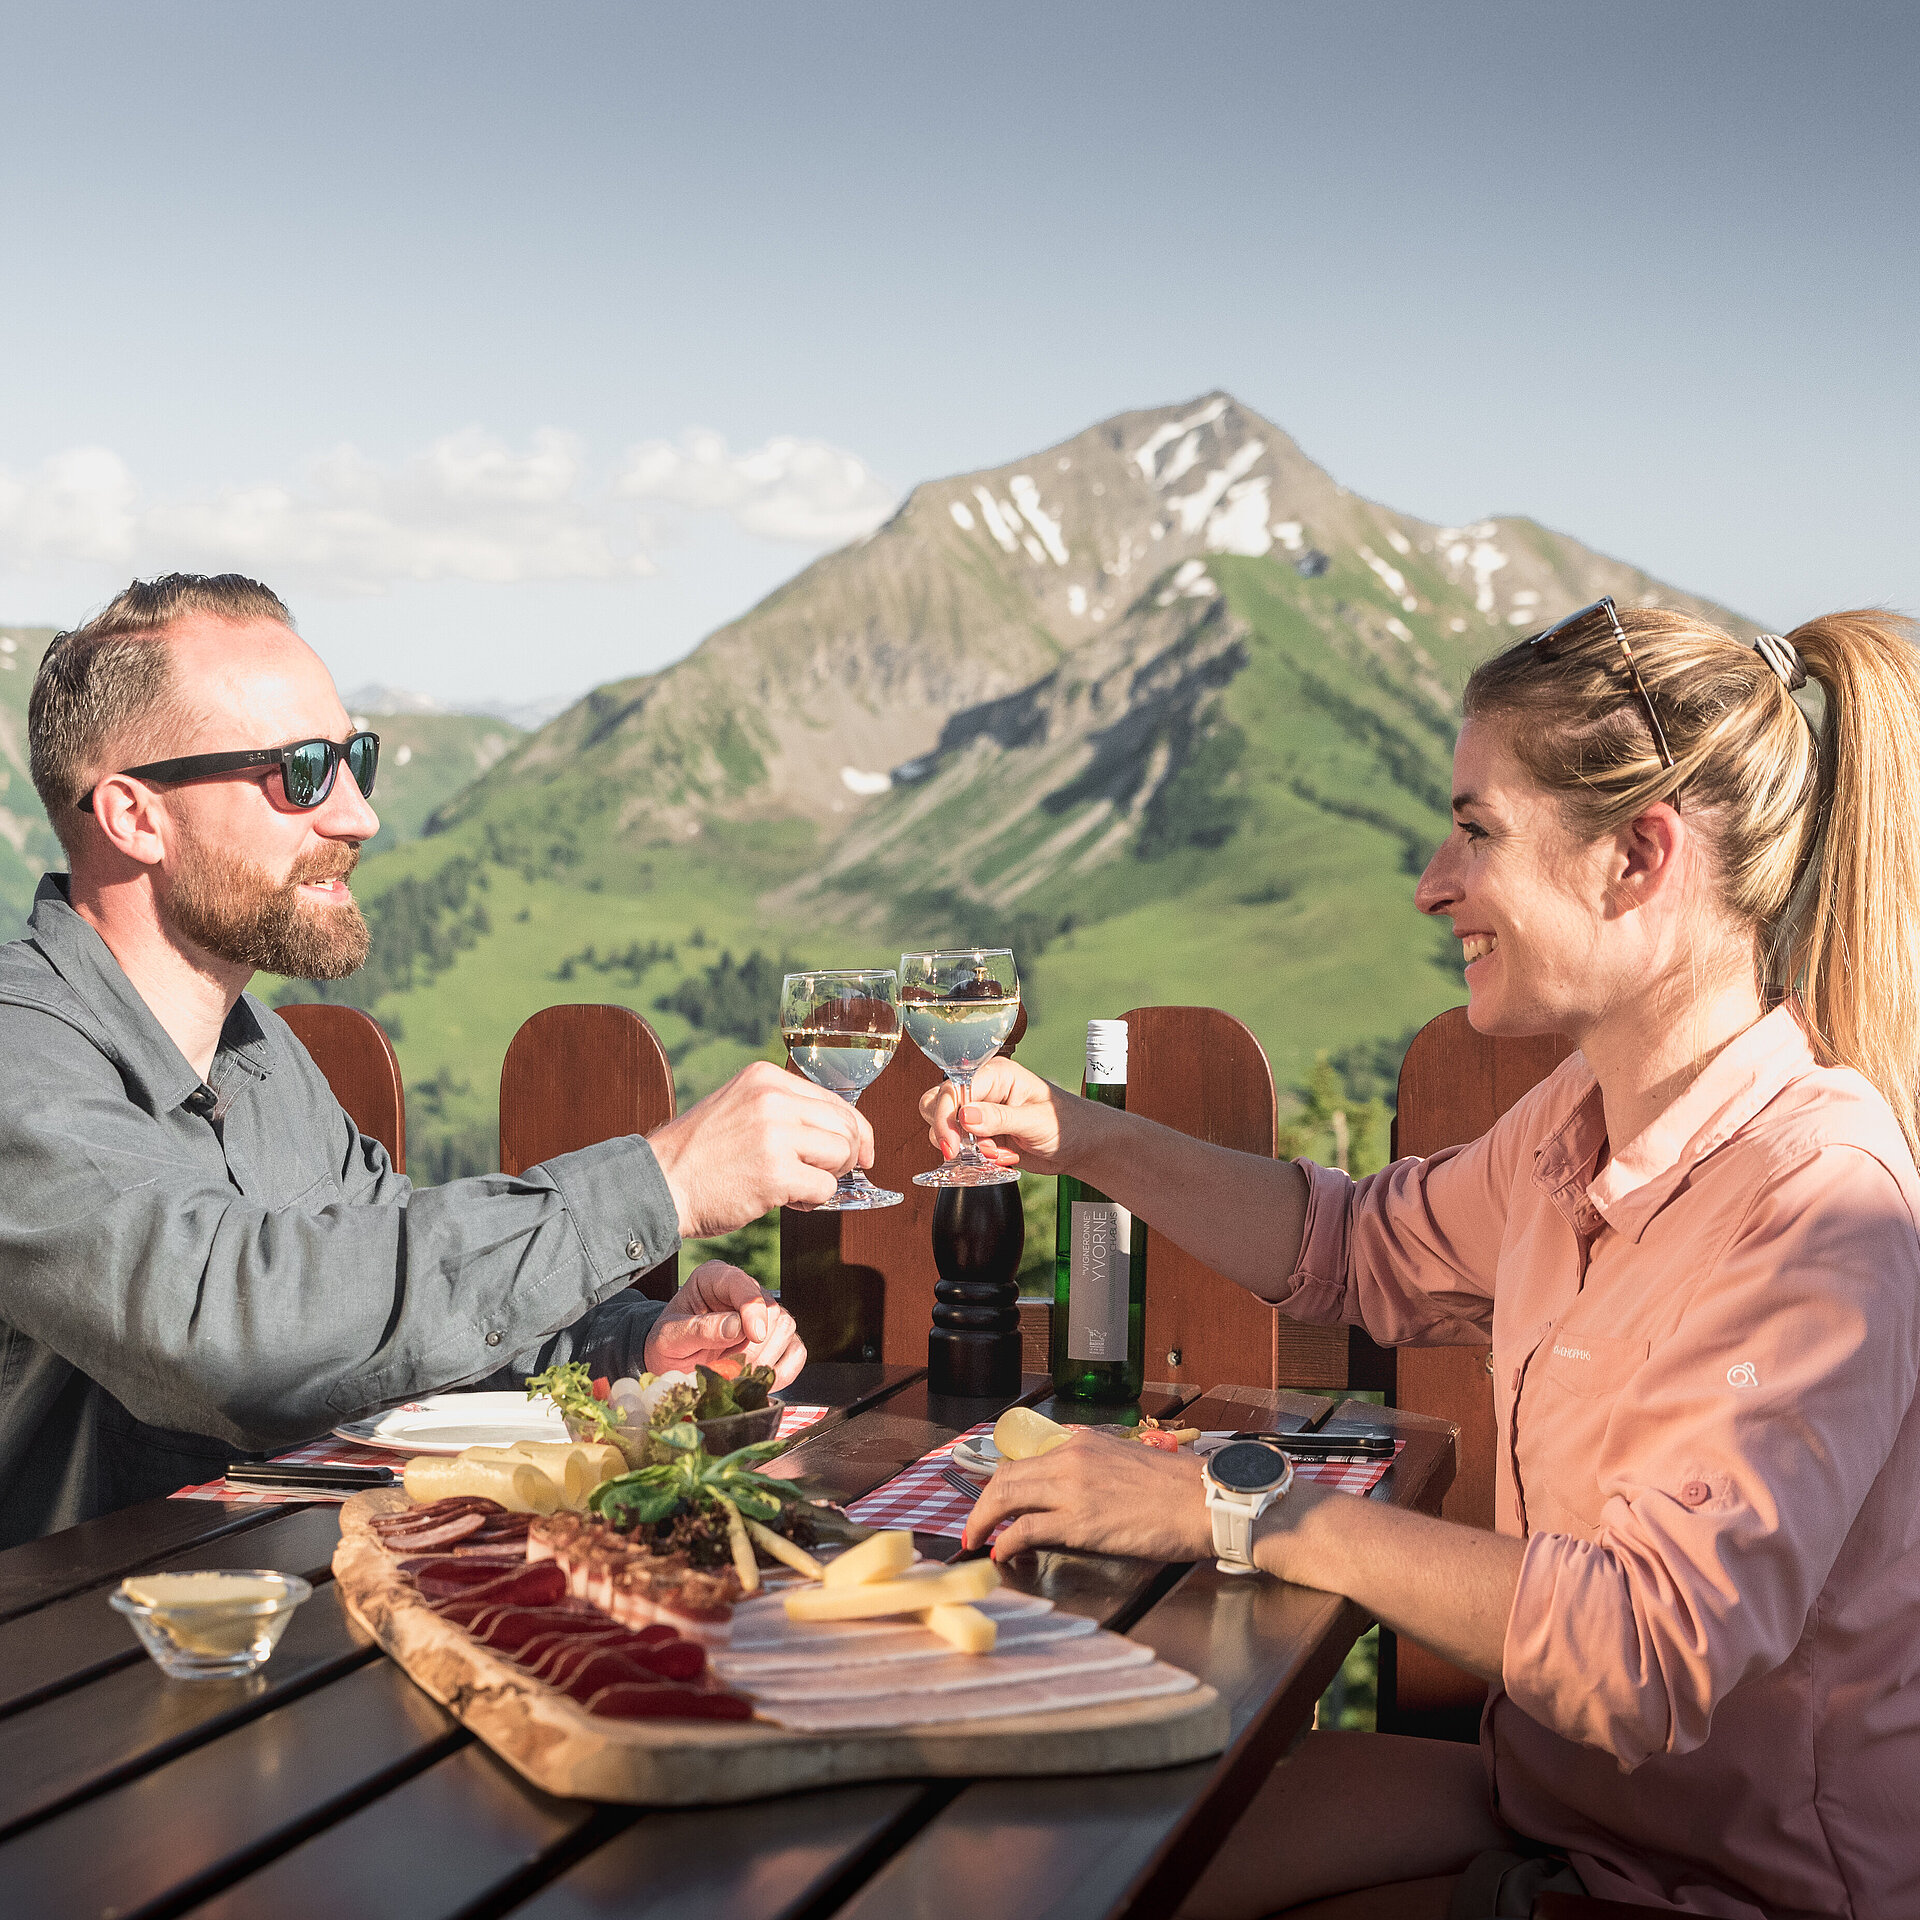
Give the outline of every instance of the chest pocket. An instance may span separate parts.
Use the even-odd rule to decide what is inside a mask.
[[[1616,1400],[1649,1356],[1649,1342],[1587,1333],[1556,1332],[1543,1342],[1530,1363],[1517,1411],[1516,1462],[1530,1527],[1594,1538],[1604,1503],[1597,1474]]]
[[[1540,1383],[1550,1382],[1581,1399],[1612,1398],[1647,1360],[1650,1350],[1648,1341],[1558,1331],[1547,1340],[1536,1362]]]

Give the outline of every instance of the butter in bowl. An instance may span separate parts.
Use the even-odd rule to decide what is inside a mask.
[[[298,1606],[311,1596],[312,1586],[300,1577],[269,1570],[137,1574],[127,1577],[109,1598],[112,1605],[129,1618],[144,1649],[169,1676],[185,1679],[242,1677],[253,1673],[269,1659]]]

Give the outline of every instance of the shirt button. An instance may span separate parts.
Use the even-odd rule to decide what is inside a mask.
[[[1686,1483],[1681,1490],[1681,1500],[1690,1507],[1697,1507],[1705,1503],[1711,1496],[1711,1489],[1705,1482],[1694,1480]]]
[[[628,1258],[638,1261],[645,1257],[645,1249],[643,1243],[636,1237],[630,1237],[626,1243],[625,1252]]]
[[[485,1337],[485,1344],[490,1348],[495,1348],[501,1343],[502,1335],[497,1331],[489,1331]]]

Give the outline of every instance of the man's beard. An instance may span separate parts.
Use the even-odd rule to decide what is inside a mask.
[[[358,862],[358,848],[335,845],[319,848],[297,862],[281,884],[241,854],[210,846],[188,832],[180,841],[180,853],[165,900],[166,915],[176,930],[208,953],[237,965],[292,978],[330,980],[350,975],[365,962],[371,937],[357,904],[349,896],[341,905],[314,906],[302,901],[297,890],[302,882],[347,876]]]

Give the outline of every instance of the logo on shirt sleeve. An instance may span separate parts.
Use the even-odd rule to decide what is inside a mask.
[[[1734,1388],[1745,1388],[1754,1387],[1758,1384],[1756,1368],[1751,1362],[1742,1362],[1729,1368],[1726,1375],[1727,1383]]]

